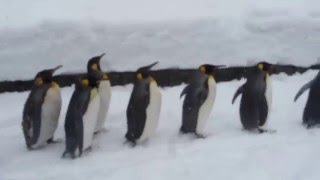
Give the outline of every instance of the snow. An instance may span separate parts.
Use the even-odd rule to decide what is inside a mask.
[[[273,85],[273,104],[267,128],[278,130],[273,134],[254,134],[243,131],[239,119],[239,100],[236,101],[235,105],[231,105],[231,99],[236,90],[245,80],[235,81],[218,84],[215,106],[208,121],[206,130],[209,136],[205,139],[194,139],[190,136],[183,136],[178,133],[181,123],[182,101],[179,96],[184,86],[161,89],[163,101],[159,124],[156,134],[145,144],[132,148],[124,144],[126,128],[126,108],[133,85],[112,88],[112,100],[106,126],[107,132],[100,134],[93,140],[93,151],[76,160],[62,159],[60,157],[64,149],[64,135],[63,124],[66,110],[73,88],[62,88],[63,103],[59,126],[54,137],[61,139],[63,143],[54,144],[35,151],[28,151],[25,146],[20,124],[23,104],[29,92],[21,93],[9,93],[1,94],[1,107],[0,135],[1,139],[0,144],[1,149],[0,160],[0,179],[95,179],[197,179],[249,179],[270,180],[297,179],[315,180],[319,179],[320,173],[318,169],[320,162],[318,151],[320,144],[319,138],[320,134],[319,129],[306,130],[301,124],[302,113],[306,101],[307,93],[303,94],[297,102],[293,102],[294,96],[302,85],[314,77],[317,72],[309,72],[305,74],[289,77],[281,75],[271,77]]]
[[[0,5],[0,47],[1,71],[0,80],[32,79],[36,71],[61,64],[65,67],[58,72],[84,72],[87,59],[105,52],[107,54],[102,61],[102,69],[107,70],[121,71],[134,70],[139,67],[156,61],[160,62],[156,68],[167,68],[171,67],[194,68],[203,63],[234,65],[245,65],[254,61],[266,60],[275,63],[285,63],[305,66],[316,63],[319,56],[320,42],[320,7],[319,1],[313,0],[293,0],[289,1],[267,0],[243,0],[239,1],[225,0],[217,0],[213,1],[205,0],[165,0],[161,1],[147,0],[126,1],[122,0],[95,0],[91,1],[79,0],[64,1],[60,0],[34,0],[26,2],[15,0],[1,0]]]
[[[18,0],[0,0],[0,80],[32,79],[39,70],[55,67],[60,64],[65,66],[57,73],[85,72],[87,59],[105,52],[106,56],[101,61],[103,70],[116,71],[134,70],[139,67],[157,61],[161,62],[154,69],[175,67],[186,68],[198,67],[202,63],[233,65],[247,65],[264,59],[273,63],[283,63],[307,66],[318,62],[320,45],[320,2],[316,0],[237,0],[137,0],[133,1],[117,0],[45,0],[22,1]],[[182,136],[178,133],[181,123],[181,115],[182,101],[179,96],[184,86],[160,89],[163,97],[159,125],[156,134],[145,144],[132,148],[124,145],[126,129],[126,108],[133,85],[122,87],[112,87],[112,97],[106,127],[108,131],[99,135],[93,140],[93,151],[75,160],[60,159],[61,155],[64,150],[64,118],[73,88],[62,88],[63,103],[59,126],[55,137],[63,142],[50,145],[38,150],[30,151],[26,149],[21,127],[23,105],[29,92],[0,94],[0,138],[0,180],[39,179],[160,179],[213,179],[306,180],[318,180],[320,176],[319,137],[319,129],[306,130],[301,124],[307,93],[303,94],[295,104],[293,98],[301,86],[312,79],[317,72],[309,72],[302,75],[287,76],[282,74],[270,77],[273,81],[273,104],[267,127],[278,131],[274,134],[254,134],[243,131],[239,119],[239,98],[232,107],[231,102],[234,93],[244,80],[218,84],[216,102],[206,127],[209,136],[205,139],[194,139],[189,136]]]

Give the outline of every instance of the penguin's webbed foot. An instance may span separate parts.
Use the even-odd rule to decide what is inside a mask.
[[[201,139],[205,139],[207,136],[203,134],[195,133],[196,138]]]
[[[101,129],[93,133],[96,135],[102,133],[106,133],[110,131],[105,128],[101,128]]]
[[[262,134],[263,133],[268,133],[273,134],[271,133],[275,133],[278,131],[271,129],[267,129],[257,128],[258,132],[258,133]]]
[[[73,160],[76,159],[75,153],[73,152],[69,152],[65,151],[62,155],[61,158],[63,159],[67,157],[68,154],[72,160],[73,158]]]
[[[48,145],[49,144],[53,144],[60,143],[62,142],[62,139],[59,139],[53,140],[54,138],[53,137],[47,140]]]
[[[127,139],[124,143],[125,145],[129,145],[132,149],[133,148],[137,145],[135,141],[132,141]]]

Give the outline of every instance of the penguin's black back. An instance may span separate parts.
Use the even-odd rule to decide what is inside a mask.
[[[320,71],[314,80],[310,88],[309,94],[306,105],[304,110],[303,119],[303,123],[304,123],[311,126],[320,123],[320,81]]]
[[[66,142],[66,152],[73,152],[73,154],[77,147],[79,147],[81,153],[82,149],[83,141],[83,115],[86,113],[90,99],[90,88],[79,85],[76,85],[76,88],[71,98],[68,108],[66,116],[65,124]]]
[[[184,133],[196,132],[197,122],[198,116],[201,105],[202,106],[206,99],[208,95],[208,75],[198,71],[193,74],[193,77],[188,85],[186,86],[181,95],[185,94],[185,98],[183,103],[182,124],[180,131]]]
[[[133,142],[141,136],[143,132],[147,116],[146,111],[148,106],[150,102],[150,89],[148,80],[144,80],[136,81],[134,85],[127,109],[127,120],[128,130],[126,136],[126,137],[129,141]]]
[[[22,121],[23,130],[27,145],[30,149],[30,146],[36,143],[39,137],[40,133],[41,123],[41,119],[42,105],[44,101],[47,92],[51,85],[46,83],[38,86],[36,85],[33,86],[30,93],[24,106],[23,115],[23,123]],[[33,128],[33,136],[30,138],[28,132],[31,127]]]
[[[266,75],[261,71],[259,69],[255,69],[248,77],[247,81],[243,86],[242,98],[240,104],[240,118],[243,125],[245,129],[253,129],[265,123],[267,117],[268,111],[267,101],[265,96],[266,88]]]

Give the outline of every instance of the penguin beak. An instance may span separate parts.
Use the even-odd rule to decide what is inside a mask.
[[[104,53],[99,56],[101,60],[101,58],[106,55],[105,54],[105,53]]]
[[[227,67],[226,65],[216,65],[215,68],[217,69]]]
[[[160,62],[154,62],[156,63],[150,64],[150,65],[139,68],[138,71],[150,71],[150,69],[154,66]]]
[[[51,70],[52,75],[55,71],[56,71],[62,67],[64,66],[60,65],[56,67]]]

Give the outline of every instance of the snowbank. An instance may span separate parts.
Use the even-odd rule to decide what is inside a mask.
[[[230,0],[226,1],[218,0],[214,1],[200,0],[196,2],[191,0],[159,1],[140,0],[134,1],[103,1],[99,0],[89,1],[52,1],[41,1],[23,2],[15,0],[2,0],[0,4],[0,30],[0,50],[1,72],[0,79],[29,79],[33,77],[36,71],[61,64],[65,65],[62,72],[84,72],[86,62],[91,57],[106,52],[106,56],[102,61],[103,69],[120,71],[131,70],[156,60],[160,62],[158,68],[179,67],[184,68],[196,67],[201,63],[209,62],[214,64],[243,65],[262,59],[277,63],[287,63],[301,65],[307,65],[316,63],[319,56],[320,42],[320,7],[320,2],[313,0],[306,1],[302,0],[283,1],[269,0],[254,1],[250,0],[244,0],[235,2]]]

